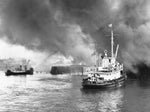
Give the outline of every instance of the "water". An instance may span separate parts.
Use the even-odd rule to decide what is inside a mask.
[[[36,74],[32,76],[16,76],[6,77],[2,71],[0,74],[0,112],[150,112],[150,81],[145,82],[134,80],[128,80],[125,87],[120,88],[116,89],[102,90],[83,90],[81,84],[81,76],[63,75],[57,76],[53,76],[49,74]]]

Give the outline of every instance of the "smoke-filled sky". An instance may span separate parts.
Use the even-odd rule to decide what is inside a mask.
[[[56,62],[61,63],[59,62],[73,63],[77,64],[82,63],[91,64],[93,59],[92,56],[96,48],[97,52],[101,52],[106,49],[110,50],[110,37],[105,35],[110,35],[110,30],[108,24],[112,23],[115,33],[118,34],[114,40],[116,44],[120,44],[119,57],[128,69],[134,70],[132,66],[140,63],[144,63],[150,66],[150,50],[149,52],[150,44],[150,0],[0,0],[0,23],[1,39],[9,45],[21,46],[26,49],[26,53],[32,53],[32,60],[33,58],[37,59],[37,53],[44,58],[38,59],[41,63],[48,62],[46,65],[52,64]]]

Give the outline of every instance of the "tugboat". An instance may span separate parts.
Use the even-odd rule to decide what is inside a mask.
[[[113,40],[114,36],[112,28],[112,24],[110,25],[111,29],[111,55],[109,58],[107,55],[107,50],[104,51],[104,56],[97,56],[99,57],[96,65],[92,67],[87,67],[83,68],[85,74],[83,75],[85,76],[87,76],[82,79],[82,84],[83,88],[104,88],[102,89],[106,88],[115,87],[119,87],[123,85],[124,85],[125,81],[127,78],[127,77],[123,69],[123,64],[121,64],[116,60],[119,47],[119,45],[117,45],[115,54],[114,55],[113,48],[114,43]]]
[[[27,64],[20,65],[20,66],[13,69],[7,69],[7,71],[5,73],[6,76],[11,76],[11,75],[15,76],[20,75],[33,75],[34,70],[31,66],[30,68],[28,63],[30,63],[29,62],[28,60],[28,62]]]

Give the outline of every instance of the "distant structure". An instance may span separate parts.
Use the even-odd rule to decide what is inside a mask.
[[[50,73],[53,75],[64,74],[71,73],[82,72],[83,68],[82,65],[72,65],[68,66],[52,66],[51,69]]]

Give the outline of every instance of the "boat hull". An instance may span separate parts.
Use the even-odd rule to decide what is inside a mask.
[[[103,83],[91,82],[87,80],[83,80],[82,84],[83,88],[89,89],[87,88],[92,89],[102,89],[116,87],[120,87],[124,85],[125,83],[125,81],[127,77],[125,76],[121,76],[123,77],[114,80]]]
[[[17,72],[14,72],[10,70],[7,70],[5,73],[6,76],[11,76],[12,74],[12,76],[25,75],[33,75],[34,70],[32,69],[34,68],[30,68],[29,70]]]

